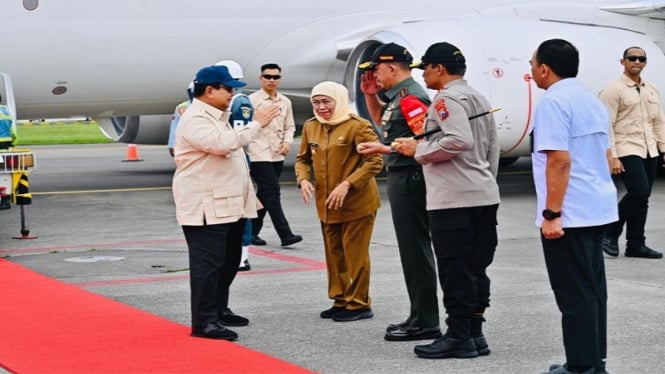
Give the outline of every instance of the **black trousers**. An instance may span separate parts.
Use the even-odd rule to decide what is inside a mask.
[[[429,221],[426,209],[426,199],[425,182],[421,168],[416,167],[395,170],[391,168],[388,173],[387,184],[387,190],[400,257],[410,303],[409,325],[417,327],[432,327],[439,326],[439,314],[437,294],[437,283],[435,262],[429,234]]]
[[[626,156],[620,158],[625,170],[620,176],[626,188],[626,193],[619,202],[619,220],[608,227],[607,235],[614,237],[618,237],[621,235],[624,223],[626,224],[626,238],[628,247],[639,247],[645,243],[645,227],[648,209],[648,201],[657,172],[659,157],[648,158],[644,159],[638,156]]]
[[[250,173],[257,186],[257,196],[263,206],[258,212],[258,217],[252,220],[252,233],[256,237],[261,231],[266,213],[269,214],[278,235],[283,240],[292,235],[292,233],[282,208],[281,201],[281,194],[279,182],[283,167],[283,161],[278,162],[251,162],[250,167]]]
[[[490,304],[490,279],[485,271],[492,262],[498,241],[496,225],[497,219],[498,204],[494,205],[429,211],[431,225],[432,239],[436,255],[440,282],[443,292],[443,304],[449,317],[447,321],[450,333],[457,335],[462,338],[468,338],[469,319],[475,314],[483,312]],[[459,321],[464,320],[464,325]]]
[[[602,367],[607,351],[607,290],[602,245],[602,238],[606,226],[596,226],[579,228],[565,228],[565,235],[559,239],[549,240],[541,236],[546,265],[552,289],[562,317],[563,338],[567,365],[575,367]]]
[[[182,226],[189,252],[192,325],[193,329],[202,329],[209,323],[215,322],[221,313],[228,309],[229,293],[230,287],[237,273],[241,257],[241,243],[246,220],[242,219],[234,223],[197,226]]]

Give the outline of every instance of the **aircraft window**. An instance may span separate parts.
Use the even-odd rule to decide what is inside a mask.
[[[34,10],[38,7],[39,3],[39,0],[23,0],[23,5],[25,9],[30,11]]]
[[[57,95],[61,95],[67,92],[67,88],[64,86],[57,86],[53,88],[52,93],[52,94]]]

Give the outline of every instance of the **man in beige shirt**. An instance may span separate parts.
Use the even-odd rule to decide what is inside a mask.
[[[622,76],[611,84],[600,93],[600,98],[607,107],[610,115],[610,166],[612,174],[620,176],[626,188],[626,193],[619,203],[619,220],[609,225],[603,242],[603,249],[606,254],[615,257],[619,254],[618,239],[622,232],[624,222],[626,226],[626,240],[625,257],[662,258],[662,253],[649,248],[645,243],[645,226],[648,208],[648,201],[659,163],[659,153],[665,153],[665,116],[662,109],[659,91],[653,84],[642,79],[641,74],[647,63],[646,51],[639,47],[626,48],[620,61],[624,68]]]
[[[266,106],[254,112],[254,121],[235,130],[228,122],[228,109],[235,89],[244,86],[243,82],[233,79],[225,66],[212,66],[200,69],[194,81],[194,100],[182,117],[176,130],[175,155],[176,170],[174,174],[172,187],[178,222],[181,226],[188,246],[190,274],[192,324],[192,336],[216,339],[235,340],[239,335],[223,326],[246,326],[250,321],[246,318],[235,314],[228,308],[229,288],[237,273],[241,257],[241,243],[246,219],[256,216],[257,201],[250,178],[243,146],[249,143],[259,130],[268,125],[279,112],[278,106]]]
[[[280,109],[279,115],[266,127],[260,130],[249,145],[248,151],[251,162],[250,173],[257,186],[257,196],[264,207],[258,211],[258,217],[252,220],[252,245],[267,245],[266,241],[258,236],[263,226],[264,217],[268,212],[283,246],[288,246],[302,241],[302,236],[293,233],[286,218],[281,205],[281,195],[279,181],[283,168],[285,157],[290,150],[295,131],[295,125],[291,100],[277,91],[281,78],[281,69],[278,64],[268,63],[261,66],[261,74],[259,78],[262,86],[260,90],[248,96],[256,109],[266,105],[277,104]]]

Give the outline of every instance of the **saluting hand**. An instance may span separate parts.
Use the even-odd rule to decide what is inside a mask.
[[[362,74],[361,79],[360,85],[361,91],[365,94],[370,95],[374,95],[379,92],[380,88],[377,83],[375,75],[373,70],[369,70]]]

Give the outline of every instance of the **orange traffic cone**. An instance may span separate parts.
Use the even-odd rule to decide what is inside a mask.
[[[121,162],[132,162],[143,161],[143,159],[140,159],[138,153],[137,145],[135,144],[128,144],[128,145],[126,153],[126,158]]]

